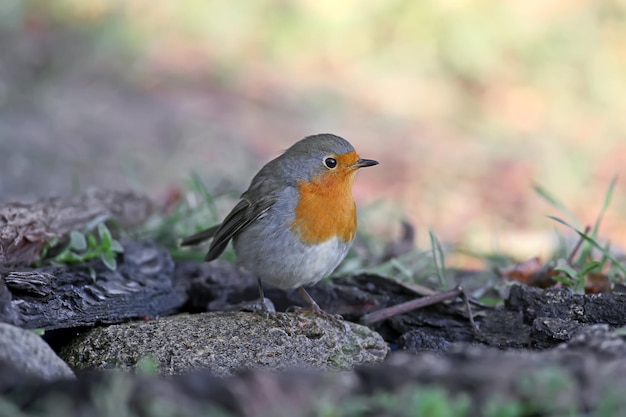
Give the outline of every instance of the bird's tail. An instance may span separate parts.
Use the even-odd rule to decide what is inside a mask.
[[[192,235],[182,239],[179,246],[189,246],[198,244],[213,237],[220,226],[219,224],[208,229],[203,230]]]

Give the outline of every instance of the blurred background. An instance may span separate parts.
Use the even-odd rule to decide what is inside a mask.
[[[561,215],[532,189],[538,183],[570,209],[582,226],[595,222],[612,176],[621,175],[599,234],[616,248],[626,246],[626,0],[560,0],[547,1],[504,0],[385,0],[364,2],[353,0],[250,0],[243,2],[220,0],[1,0],[0,5],[0,201],[31,200],[95,186],[138,189],[159,201],[197,172],[213,193],[243,192],[255,171],[298,139],[313,133],[330,132],[347,138],[363,157],[380,160],[380,166],[360,172],[354,187],[363,229],[387,239],[398,234],[403,217],[416,226],[420,246],[429,247],[428,228],[441,240],[480,252],[503,251],[521,258],[547,254],[556,241],[555,229],[563,229],[545,215]]]

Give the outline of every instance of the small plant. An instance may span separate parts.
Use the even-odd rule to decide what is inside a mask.
[[[205,185],[197,174],[193,173],[184,187],[172,189],[167,201],[161,211],[152,217],[138,233],[141,238],[155,241],[177,259],[203,260],[207,248],[201,246],[182,249],[178,246],[180,239],[217,224],[220,220],[216,204],[216,197],[210,193]],[[233,251],[226,251],[227,258],[234,259]]]
[[[614,277],[620,273],[626,276],[626,267],[611,253],[609,244],[602,245],[597,241],[599,228],[604,215],[610,204],[617,179],[615,176],[610,183],[606,192],[602,208],[593,226],[588,226],[583,231],[571,211],[539,185],[534,186],[535,191],[549,203],[566,214],[573,221],[574,225],[556,216],[547,216],[551,219],[571,229],[580,237],[580,241],[567,258],[561,257],[555,260],[551,269],[556,273],[551,276],[554,280],[570,287],[578,293],[583,293],[588,285],[589,277],[593,274]],[[600,260],[594,258],[594,251],[599,251],[602,255]],[[614,269],[614,274],[604,274],[608,269]]]
[[[85,228],[86,232],[78,231],[72,231],[69,237],[69,241],[65,247],[57,254],[52,257],[51,261],[55,263],[66,264],[73,264],[84,263],[96,259],[100,259],[106,267],[112,271],[116,270],[117,266],[116,255],[123,252],[123,247],[118,241],[113,238],[109,228],[105,225],[104,219],[100,218],[93,221]],[[55,238],[50,243],[48,249],[43,252],[42,259],[50,249],[58,245],[59,241]],[[91,277],[95,281],[96,277],[94,268],[89,267]]]

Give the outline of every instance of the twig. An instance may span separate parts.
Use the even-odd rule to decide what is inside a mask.
[[[470,306],[470,300],[461,286],[458,286],[451,290],[415,299],[370,313],[363,316],[361,320],[362,323],[368,325],[387,319],[394,316],[431,305],[462,296],[467,310],[470,322],[475,332],[478,332],[477,327],[474,321]]]

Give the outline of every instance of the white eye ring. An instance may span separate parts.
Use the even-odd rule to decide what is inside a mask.
[[[323,160],[323,164],[329,169],[333,169],[336,168],[337,164],[338,164],[336,159],[331,157],[327,157]]]

